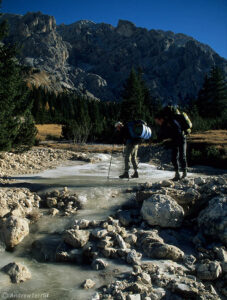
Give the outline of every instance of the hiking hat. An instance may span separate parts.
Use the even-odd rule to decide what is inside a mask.
[[[117,122],[116,122],[114,126],[115,126],[116,129],[119,125],[121,128],[123,125],[123,123],[119,121]]]

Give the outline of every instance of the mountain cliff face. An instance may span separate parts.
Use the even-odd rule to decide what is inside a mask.
[[[98,24],[88,21],[81,21],[68,25],[61,25],[57,26],[54,18],[40,13],[28,13],[24,16],[4,14],[0,20],[7,19],[10,25],[10,32],[6,42],[16,42],[23,46],[19,57],[22,63],[40,70],[39,75],[33,76],[32,81],[35,85],[45,84],[54,90],[73,89],[78,92],[103,100],[118,100],[124,82],[133,66],[142,68],[145,79],[152,95],[160,98],[164,101],[183,99],[188,96],[196,96],[203,83],[204,77],[213,65],[219,66],[227,75],[227,61],[216,53],[208,46],[200,43],[191,37],[181,34],[175,34],[171,31],[149,30],[136,27],[132,22],[120,20],[117,27],[102,23]],[[45,74],[45,80],[42,80],[42,74]],[[38,77],[40,81],[35,82]]]

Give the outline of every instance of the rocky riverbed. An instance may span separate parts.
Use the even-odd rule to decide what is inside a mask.
[[[67,161],[76,161],[80,160],[81,161],[92,162],[92,158],[85,153],[79,153],[71,151],[41,147],[37,147],[30,150],[24,153],[0,152],[0,182],[2,182],[5,177],[11,176],[19,174],[32,174],[47,169],[54,168],[59,165]]]
[[[6,262],[1,261],[0,294],[9,299],[12,292],[29,290],[29,282],[38,278],[31,261],[39,262],[42,270],[47,264],[64,269],[67,266],[73,266],[72,275],[78,265],[82,273],[86,269],[86,278],[75,273],[79,285],[75,291],[72,276],[72,286],[65,286],[64,292],[57,294],[52,289],[48,291],[49,299],[120,299],[124,300],[175,299],[225,299],[227,295],[226,283],[227,277],[227,196],[227,175],[211,176],[192,175],[187,179],[176,182],[166,179],[128,185],[126,181],[121,182],[121,190],[111,190],[110,197],[114,199],[121,197],[127,199],[108,215],[88,218],[83,217],[84,201],[79,192],[68,188],[50,190],[42,193],[35,193],[26,188],[11,187],[9,182],[3,182],[0,191],[0,229],[1,251],[7,258]],[[23,169],[6,167],[6,163],[14,154],[4,154],[4,163],[1,157],[1,173],[7,175],[22,173],[32,172],[44,169],[45,165],[38,166],[45,161],[48,168],[60,164],[66,159],[81,159],[91,161],[93,157],[74,153],[42,148],[33,150],[29,153],[15,156],[18,166],[28,166]],[[55,229],[50,231],[39,230],[39,234],[34,235],[44,222],[53,223]],[[47,290],[39,285],[37,298],[41,299]],[[25,253],[19,251],[23,245],[27,245]],[[13,256],[18,250],[21,255]],[[81,295],[77,292],[81,290],[85,291]],[[49,282],[56,280],[54,276]],[[24,257],[24,262],[18,257]],[[109,159],[105,165],[108,167]]]

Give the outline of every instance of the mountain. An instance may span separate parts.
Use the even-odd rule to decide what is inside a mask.
[[[119,100],[123,85],[132,67],[141,69],[152,95],[166,101],[171,100],[175,101],[196,96],[203,83],[204,77],[213,65],[218,65],[227,75],[227,60],[221,57],[209,47],[184,34],[175,34],[171,31],[151,30],[137,27],[129,21],[119,20],[117,27],[103,23],[97,24],[93,22],[84,20],[68,25],[61,24],[57,26],[54,17],[37,13],[28,13],[24,16],[9,14],[4,14],[0,17],[0,21],[7,19],[10,26],[10,32],[5,42],[16,42],[22,46],[20,57],[21,63],[31,67],[29,81],[37,86],[42,85],[54,90],[60,91],[64,89],[71,89],[89,96],[103,100]]]

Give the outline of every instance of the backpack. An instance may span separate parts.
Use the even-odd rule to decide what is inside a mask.
[[[186,135],[191,133],[192,123],[188,116],[185,112],[180,112],[177,106],[168,105],[162,109],[162,112],[164,119],[168,120],[169,119],[175,119],[180,125],[182,129],[182,130]]]
[[[178,106],[169,105],[165,107],[164,107],[161,112],[163,116],[165,119],[174,118],[175,116],[180,114],[180,112],[178,108],[176,107]]]
[[[175,116],[175,118],[179,123],[182,129],[186,135],[191,133],[192,123],[188,116],[185,112],[181,112]]]
[[[130,134],[133,139],[144,139],[146,140],[150,138],[152,133],[151,129],[147,126],[146,122],[145,122],[142,120],[134,120],[136,121],[129,122],[128,125],[129,130]]]

